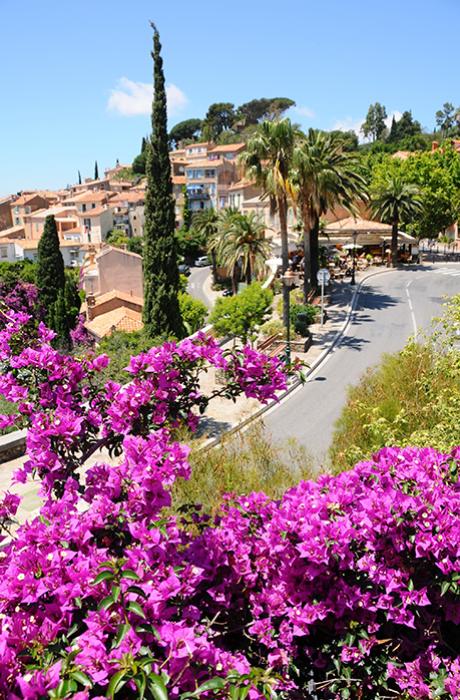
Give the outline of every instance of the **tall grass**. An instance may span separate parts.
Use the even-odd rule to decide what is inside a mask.
[[[330,451],[330,461],[334,473],[350,468],[359,460],[367,458],[374,452],[384,446],[397,445],[431,446],[440,450],[449,450],[460,443],[460,352],[453,347],[441,351],[433,342],[428,341],[422,344],[411,343],[402,352],[384,356],[381,365],[366,372],[357,386],[349,388],[347,404],[337,422]]]
[[[285,490],[302,480],[312,478],[316,473],[313,468],[312,461],[303,447],[291,439],[275,444],[265,431],[262,423],[257,423],[244,432],[223,439],[219,447],[206,450],[199,446],[193,447],[190,457],[192,475],[189,481],[180,480],[175,484],[173,496],[174,507],[179,508],[187,504],[202,504],[205,510],[212,512],[217,510],[224,494],[242,495],[254,491],[262,491],[272,498],[279,498]]]

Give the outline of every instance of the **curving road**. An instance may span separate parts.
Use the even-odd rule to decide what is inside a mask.
[[[211,310],[215,301],[206,292],[206,283],[211,274],[211,269],[209,265],[205,267],[191,267],[191,273],[188,279],[188,284],[187,288],[189,293],[195,298],[201,301]]]
[[[443,296],[460,293],[460,264],[436,265],[393,271],[372,277],[363,285],[350,323],[344,335],[323,364],[311,376],[306,384],[297,390],[280,405],[274,408],[265,415],[264,424],[276,439],[285,439],[292,436],[305,446],[318,463],[323,462],[330,444],[334,425],[346,403],[348,385],[356,384],[366,369],[377,364],[384,352],[396,352],[403,347],[410,336],[423,329],[429,329],[433,317],[440,315]]]

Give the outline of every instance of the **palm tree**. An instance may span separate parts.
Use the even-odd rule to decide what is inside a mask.
[[[242,155],[240,161],[244,168],[246,177],[252,180],[262,188],[263,196],[270,199],[272,211],[277,211],[279,215],[282,256],[282,269],[283,273],[287,270],[289,262],[287,220],[288,206],[292,193],[290,174],[292,159],[297,131],[288,119],[272,121],[264,121],[257,128],[247,144],[246,150]],[[289,289],[283,285],[283,320],[286,326],[289,322],[288,314],[289,294]]]
[[[249,215],[238,213],[231,217],[222,237],[219,248],[220,258],[226,268],[233,270],[240,261],[242,271],[248,284],[252,281],[253,275],[257,276],[264,272],[265,262],[270,257],[270,243],[264,238],[265,226],[252,211]]]
[[[208,250],[211,255],[217,267],[217,263],[224,264],[222,258],[222,252],[228,237],[228,233],[236,216],[240,216],[240,212],[236,209],[232,208],[226,208],[218,213],[216,227],[214,233],[208,243]],[[233,265],[227,265],[231,274],[233,294],[236,294],[238,290],[239,276],[239,268],[236,260]]]
[[[199,212],[194,216],[192,226],[197,232],[202,234],[206,242],[207,250],[211,256],[212,270],[214,285],[217,281],[217,263],[215,249],[213,246],[213,242],[218,232],[219,216],[215,209],[211,207]]]
[[[343,142],[335,135],[310,128],[305,138],[298,140],[293,157],[292,181],[294,185],[295,198],[303,224],[304,266],[304,299],[306,303],[309,290],[315,288],[319,263],[319,238],[320,218],[329,210],[340,204],[354,214],[356,201],[367,199],[365,179],[358,173],[358,164],[355,157],[343,151]]]
[[[384,222],[392,225],[391,254],[392,266],[395,267],[398,261],[398,230],[401,221],[407,221],[422,210],[422,205],[420,195],[420,190],[416,184],[405,182],[400,173],[387,173],[383,179],[374,189],[372,199],[372,210],[375,217]]]

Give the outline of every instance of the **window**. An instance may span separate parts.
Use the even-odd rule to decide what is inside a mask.
[[[31,208],[30,206],[26,206],[25,209],[25,214],[30,214],[31,212]]]
[[[86,229],[90,230],[91,228],[91,219],[89,218],[85,218],[84,221],[84,225]]]
[[[20,225],[20,219],[21,218],[17,217],[15,219],[15,225],[18,226]]]
[[[96,204],[94,203],[92,203],[92,209],[96,208]]]
[[[19,214],[19,206],[15,206],[14,210],[15,214]]]
[[[86,212],[86,205],[84,202],[82,205],[82,212]]]
[[[0,250],[0,259],[7,259],[8,257],[8,248],[6,247],[1,247]]]

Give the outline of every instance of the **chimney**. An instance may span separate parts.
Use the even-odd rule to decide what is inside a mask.
[[[93,309],[96,303],[95,297],[94,294],[87,294],[86,298],[87,308],[87,319],[88,321],[92,320],[93,316]]]

